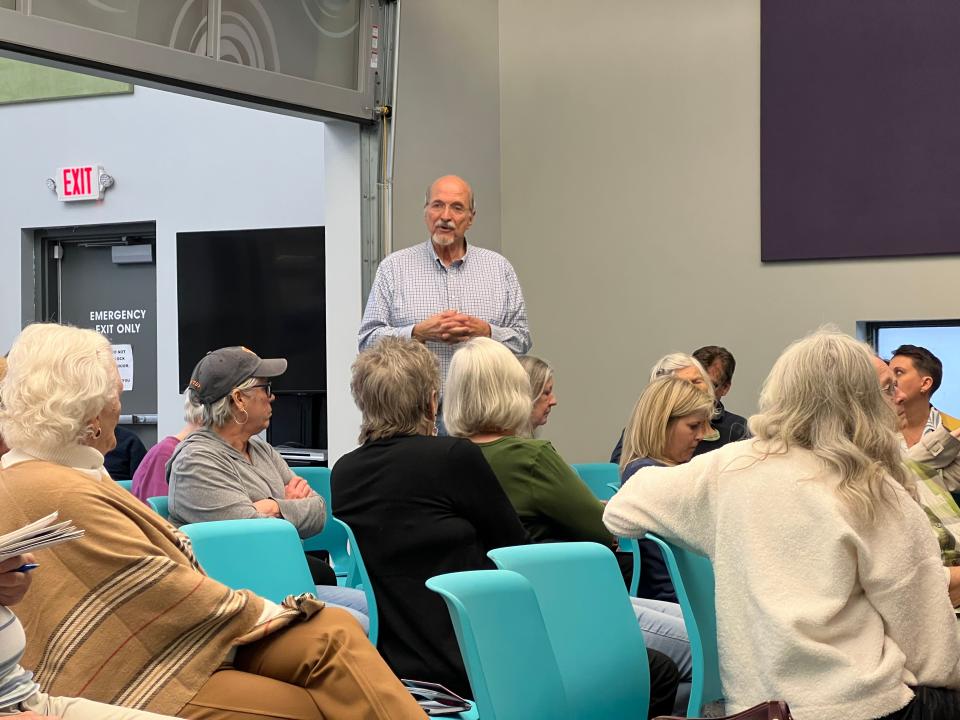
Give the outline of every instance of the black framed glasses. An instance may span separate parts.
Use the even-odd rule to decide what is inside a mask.
[[[272,382],[268,381],[268,382],[260,384],[254,385],[244,389],[244,391],[249,391],[254,390],[258,388],[264,388],[267,396],[268,397],[272,396]]]

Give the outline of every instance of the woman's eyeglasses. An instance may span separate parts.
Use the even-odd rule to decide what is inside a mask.
[[[244,389],[246,391],[253,390],[259,388],[264,388],[268,398],[272,395],[272,382],[266,382],[266,383],[254,385]]]

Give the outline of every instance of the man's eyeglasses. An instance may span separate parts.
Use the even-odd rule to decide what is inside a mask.
[[[892,398],[897,394],[898,386],[896,382],[891,383],[881,386],[882,392],[887,396]]]
[[[266,383],[254,385],[244,389],[244,391],[248,391],[253,390],[259,388],[264,388],[268,398],[272,395],[272,382],[266,382]]]

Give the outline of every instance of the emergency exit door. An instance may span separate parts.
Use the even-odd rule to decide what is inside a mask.
[[[151,224],[125,227],[105,226],[50,230],[38,232],[38,281],[41,285],[38,318],[93,330],[106,336],[111,343],[124,386],[120,424],[138,435],[148,448],[157,441],[157,368],[155,238],[154,228]]]

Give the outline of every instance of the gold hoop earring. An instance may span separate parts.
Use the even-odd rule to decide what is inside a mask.
[[[249,413],[244,408],[240,408],[241,411],[244,412],[245,416],[243,421],[238,421],[235,415],[233,418],[234,422],[240,425],[244,425],[248,421],[249,417]]]

